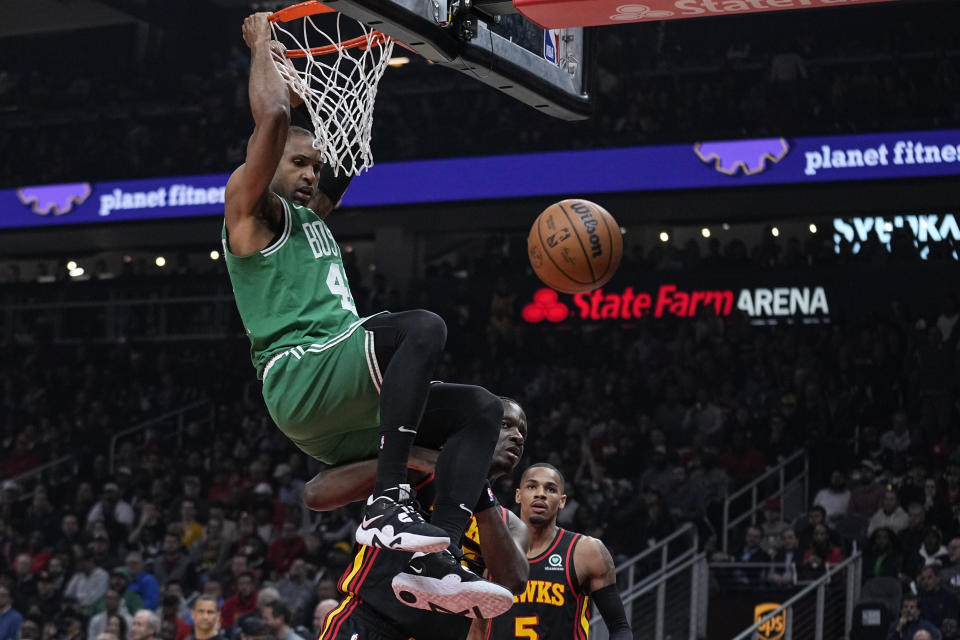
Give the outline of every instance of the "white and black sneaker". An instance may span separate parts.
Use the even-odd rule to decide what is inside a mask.
[[[361,523],[356,532],[356,540],[359,544],[399,551],[433,553],[446,549],[450,543],[449,536],[440,528],[426,522],[418,511],[413,507],[409,498],[411,492],[408,487],[401,487],[398,492],[401,497],[408,499],[398,501],[386,495],[382,495],[376,498],[370,495],[364,508]]]
[[[427,555],[415,554],[406,568],[392,580],[392,587],[397,599],[408,606],[434,612],[458,615],[470,618],[493,618],[506,612],[514,603],[513,595],[509,590],[495,583],[482,579],[461,565],[448,549],[442,552]]]

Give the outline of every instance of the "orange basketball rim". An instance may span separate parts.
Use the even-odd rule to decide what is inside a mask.
[[[341,50],[357,48],[365,49],[371,46],[379,46],[390,40],[397,41],[377,30],[371,30],[371,37],[361,36],[337,43],[305,49],[288,49],[285,54],[287,58],[301,58],[309,56],[318,56],[334,54]],[[268,19],[272,22],[288,22],[314,15],[337,13],[336,10],[317,0],[308,0],[274,12]]]

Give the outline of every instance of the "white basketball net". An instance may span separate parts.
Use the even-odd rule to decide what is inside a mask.
[[[394,41],[368,27],[337,12],[335,33],[328,35],[315,22],[316,16],[308,15],[301,19],[302,29],[296,27],[296,21],[290,23],[272,22],[273,37],[286,45],[289,52],[304,51],[305,68],[294,68],[275,57],[274,62],[287,84],[303,99],[313,125],[315,138],[313,146],[320,152],[323,162],[333,168],[336,175],[357,175],[374,165],[370,144],[374,106],[378,84],[391,57]],[[355,30],[358,24],[363,35],[345,42],[341,37],[341,21],[346,19]]]

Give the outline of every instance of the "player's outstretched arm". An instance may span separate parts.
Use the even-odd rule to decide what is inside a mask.
[[[515,594],[523,592],[529,576],[529,563],[526,556],[526,552],[529,546],[529,533],[525,524],[512,512],[506,511],[507,519],[505,523],[500,506],[483,510],[475,515],[477,523],[482,557],[490,578],[495,582],[505,587]]]
[[[377,469],[377,459],[371,459],[348,464],[327,469],[319,473],[305,485],[302,494],[303,505],[315,511],[330,511],[354,502],[364,500],[372,493],[375,485]],[[439,452],[414,445],[408,460],[408,468],[418,472],[432,473]]]
[[[489,508],[477,513],[476,518],[482,555],[491,579],[517,594],[523,591],[529,576],[529,564],[526,554],[530,541],[528,527],[512,512],[506,511],[506,521],[502,518],[500,506],[496,504],[496,508]],[[490,619],[474,619],[465,640],[486,640]]]
[[[259,250],[263,246],[241,246],[248,244],[257,245],[258,239],[254,237],[248,242],[248,235],[257,235],[244,227],[259,213],[283,153],[290,122],[290,110],[289,91],[273,61],[273,46],[267,12],[260,12],[247,17],[243,25],[243,36],[251,51],[251,65],[248,91],[251,110],[255,123],[254,130],[248,142],[245,164],[235,171],[228,182],[225,197],[225,216],[233,252],[243,255]]]
[[[585,590],[593,599],[608,628],[611,640],[632,640],[632,634],[616,584],[616,572],[613,558],[603,543],[596,538],[585,536],[577,543],[574,555],[578,575]]]

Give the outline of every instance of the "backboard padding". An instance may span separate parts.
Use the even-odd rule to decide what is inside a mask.
[[[584,119],[591,114],[591,101],[588,89],[592,59],[591,32],[580,28],[566,30],[561,40],[565,61],[575,60],[575,73],[567,70],[572,67],[549,61],[499,34],[505,30],[480,19],[477,24],[477,36],[469,40],[460,39],[457,28],[441,26],[436,20],[434,0],[325,0],[325,4],[395,38],[434,63],[458,70],[554,117],[570,120]]]

